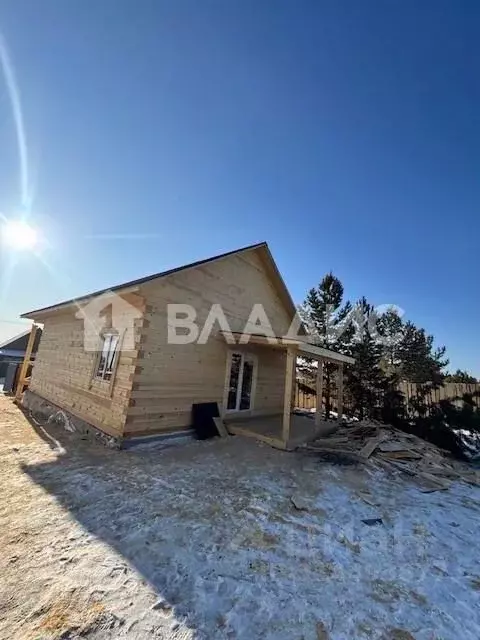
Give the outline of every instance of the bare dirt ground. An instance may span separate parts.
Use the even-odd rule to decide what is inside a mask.
[[[116,452],[87,442],[57,426],[41,427],[30,423],[9,399],[0,395],[0,638],[21,640],[153,638],[172,640],[203,638],[338,640],[371,638],[381,640],[477,640],[480,636],[480,579],[478,534],[480,517],[480,490],[457,483],[447,492],[423,494],[407,482],[360,467],[332,465],[307,454],[283,453],[238,437],[161,450],[150,448]],[[380,516],[384,524],[369,527],[361,520]]]

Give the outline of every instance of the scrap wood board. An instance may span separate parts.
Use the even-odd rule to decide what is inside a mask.
[[[382,441],[384,439],[384,435],[382,434],[378,436],[370,439],[367,443],[361,450],[359,453],[362,457],[369,458],[372,453],[374,452],[377,447]]]
[[[225,425],[222,418],[220,417],[214,417],[213,420],[218,432],[221,437],[228,437],[229,435]]]
[[[413,434],[406,433],[389,425],[379,423],[375,421],[363,421],[365,422],[344,423],[340,425],[332,436],[325,435],[305,445],[306,449],[314,453],[348,456],[357,461],[381,468],[390,473],[403,472],[416,481],[421,491],[434,491],[447,489],[451,484],[450,480],[461,480],[469,484],[480,486],[480,472],[460,460],[455,460],[451,455],[433,444]]]

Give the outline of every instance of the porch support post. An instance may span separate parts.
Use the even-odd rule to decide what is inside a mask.
[[[38,327],[34,322],[32,326],[23,361],[21,367],[18,379],[15,396],[16,401],[19,402],[21,398],[25,384],[25,379],[27,375],[28,368],[30,363],[36,335]]]
[[[322,412],[323,390],[324,359],[318,357],[318,365],[316,377],[316,402],[315,423],[318,427],[322,420]]]
[[[338,364],[337,375],[337,412],[339,422],[342,418],[343,414],[343,364],[342,362]]]
[[[295,373],[296,351],[292,349],[288,349],[286,355],[285,387],[284,390],[284,403],[282,429],[282,438],[284,447],[287,446],[290,436],[291,412],[292,398],[293,382]]]

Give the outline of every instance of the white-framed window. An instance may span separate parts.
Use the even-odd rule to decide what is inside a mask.
[[[113,332],[104,332],[101,337],[101,342],[95,372],[95,378],[107,381],[111,381],[119,349],[119,333]]]
[[[254,354],[241,352],[230,352],[227,361],[227,372],[224,405],[226,411],[247,411],[253,408],[253,403],[257,372],[257,358]]]

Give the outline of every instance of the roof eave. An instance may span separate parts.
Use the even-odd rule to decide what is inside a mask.
[[[31,311],[20,315],[21,318],[30,319],[34,321],[41,321],[41,319],[61,311],[67,310],[72,307],[80,309],[91,301],[93,298],[110,293],[115,294],[122,294],[133,293],[139,290],[139,286],[128,286],[127,285],[103,290],[64,302],[53,306]]]

